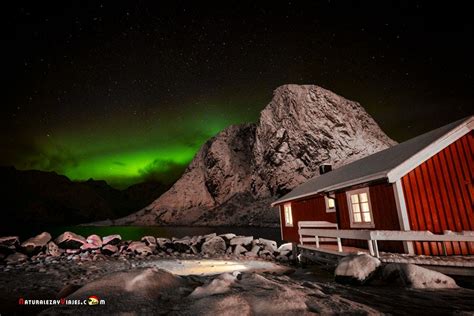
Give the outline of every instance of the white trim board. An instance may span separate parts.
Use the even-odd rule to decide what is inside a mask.
[[[473,129],[474,125],[474,117],[471,117],[462,124],[452,130],[445,135],[429,145],[396,167],[390,170],[387,174],[388,181],[391,183],[395,183],[397,181],[414,169],[462,137],[467,134]]]

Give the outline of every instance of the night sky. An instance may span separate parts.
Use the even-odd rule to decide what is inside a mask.
[[[206,6],[200,1],[166,1],[162,6],[155,1],[65,1],[61,2],[37,1],[33,4],[16,1],[2,7],[2,52],[2,73],[5,98],[2,103],[0,144],[1,148],[0,165],[13,165],[20,169],[52,170],[76,180],[92,178],[106,180],[118,188],[149,179],[169,182],[176,179],[204,141],[231,124],[257,121],[259,113],[270,100],[274,89],[285,83],[317,84],[352,100],[359,101],[393,139],[401,141],[473,113],[473,30],[471,10],[453,1],[438,5],[413,1],[373,1],[253,2],[225,1],[226,6]]]

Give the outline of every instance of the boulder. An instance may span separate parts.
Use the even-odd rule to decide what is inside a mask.
[[[103,245],[109,245],[107,244],[116,245],[122,240],[122,237],[120,235],[116,234],[112,235],[111,235],[103,237]]]
[[[240,245],[236,245],[234,251],[232,252],[236,255],[241,255],[241,254],[246,252],[247,250],[247,249]]]
[[[259,242],[260,244],[264,245],[264,248],[270,251],[274,251],[273,252],[277,251],[278,247],[277,248],[277,243],[275,241],[261,238],[260,237]]]
[[[21,249],[22,247],[23,251],[29,255],[33,255],[43,250],[51,239],[51,235],[47,232],[44,232],[40,234],[25,241],[21,244]]]
[[[28,260],[28,256],[24,254],[19,252],[16,252],[7,256],[5,260],[7,264],[16,264],[20,263],[25,262]]]
[[[100,249],[100,247],[96,245],[89,243],[85,242],[87,243],[84,243],[81,247],[80,245],[80,249],[83,251],[87,251],[90,250],[90,251],[98,249]]]
[[[220,254],[224,254],[226,250],[226,244],[223,238],[215,236],[207,240],[202,244],[201,251],[202,254],[213,255]]]
[[[286,243],[281,245],[279,246],[281,247],[278,247],[277,251],[281,253],[283,251],[292,251],[293,247],[292,249],[292,243]]]
[[[5,237],[0,237],[0,253],[7,254],[9,254],[15,252],[19,245],[19,237],[17,236],[7,236]]]
[[[66,249],[80,249],[82,245],[86,244],[86,239],[82,236],[79,235],[72,232],[67,231],[62,234],[55,239],[55,243],[61,248]]]
[[[141,241],[145,243],[148,246],[153,249],[156,248],[157,242],[156,238],[153,236],[143,236],[141,239]]]
[[[127,251],[130,252],[134,253],[138,255],[146,256],[147,255],[152,254],[152,249],[143,242],[135,241],[128,245]]]
[[[46,254],[55,257],[60,256],[62,252],[61,251],[57,245],[52,241],[50,241],[47,245]]]
[[[383,268],[382,277],[386,282],[395,282],[405,287],[416,289],[431,289],[452,288],[456,288],[458,287],[454,279],[439,272],[427,269],[413,264],[397,263],[390,263]]]
[[[103,242],[102,241],[101,237],[95,234],[91,235],[86,238],[86,242],[89,244],[95,245],[98,248],[102,247]]]
[[[235,236],[236,238],[236,235],[232,233],[227,233],[225,234],[220,234],[219,237],[223,238],[226,242],[227,245],[230,245],[230,240],[234,238]]]
[[[358,253],[360,254],[349,255],[341,259],[338,264],[335,271],[335,280],[340,283],[347,284],[355,284],[359,285],[367,283],[372,277],[378,268],[381,264],[380,260],[364,253]]]
[[[239,245],[246,246],[251,244],[253,240],[253,236],[239,236],[232,238],[230,241],[230,245]]]
[[[172,246],[172,241],[170,239],[166,238],[156,238],[157,247],[162,250],[165,250],[170,247],[171,244]]]
[[[177,251],[180,252],[185,252],[189,250],[190,250],[191,240],[190,238],[185,238],[181,239],[178,239],[173,241],[173,245],[172,248]]]
[[[110,244],[108,244],[102,247],[102,253],[106,255],[112,255],[118,252],[118,247],[114,245]]]

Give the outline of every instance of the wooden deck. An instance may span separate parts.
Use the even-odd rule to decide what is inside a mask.
[[[474,256],[434,256],[414,255],[380,252],[380,260],[384,263],[409,263],[423,266],[427,268],[448,274],[457,275],[463,275],[474,276]],[[299,251],[305,258],[316,262],[335,266],[341,257],[360,252],[369,254],[369,250],[360,248],[344,246],[344,252],[338,252],[338,246],[334,244],[320,244],[319,249],[314,245],[302,245],[298,245]]]

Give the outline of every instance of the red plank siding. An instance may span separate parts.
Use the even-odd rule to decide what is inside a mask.
[[[445,230],[457,231],[468,230],[474,230],[473,198],[474,194],[473,190],[474,166],[473,156],[474,146],[474,138],[473,131],[467,134],[432,157],[403,177],[402,182],[410,224],[412,230],[428,230],[434,233],[441,233]],[[447,253],[458,255],[474,254],[474,243],[458,242],[445,243]],[[415,250],[417,254],[438,255],[444,252],[442,243],[415,243]]]
[[[394,193],[392,184],[382,183],[384,184],[374,184],[369,186],[369,193],[370,197],[372,214],[375,227],[372,229],[387,230],[400,230],[400,227]],[[336,194],[340,229],[358,229],[350,227],[350,214],[345,191]],[[379,242],[379,248],[381,251],[400,252],[404,251],[402,242]],[[363,241],[349,240],[344,240],[342,244],[361,248],[367,248],[367,242]]]
[[[325,196],[319,195],[308,198],[291,202],[293,222],[293,226],[291,227],[285,226],[284,211],[284,206],[280,204],[280,211],[282,230],[282,239],[288,242],[295,242],[299,243],[298,224],[299,221],[327,221],[336,223],[336,212],[328,213],[326,211],[326,207],[324,197]]]

